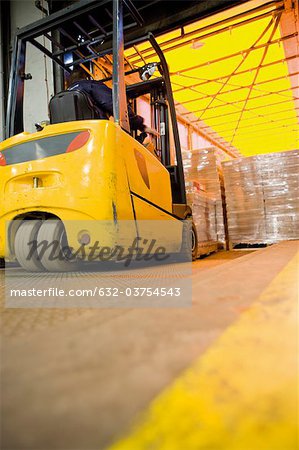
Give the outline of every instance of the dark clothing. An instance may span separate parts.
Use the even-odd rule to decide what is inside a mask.
[[[90,98],[93,102],[96,110],[97,110],[98,118],[102,119],[106,119],[113,115],[113,107],[112,90],[101,81],[91,80],[79,80],[71,85],[67,90],[79,90],[83,91],[88,94]],[[135,114],[130,106],[128,104],[128,112],[131,130],[139,130],[143,132],[145,128],[144,121],[142,117]]]

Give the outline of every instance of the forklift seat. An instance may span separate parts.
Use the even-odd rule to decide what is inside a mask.
[[[52,97],[49,103],[50,123],[53,124],[72,121],[83,120],[87,120],[98,119],[99,117],[97,110],[89,96],[85,92],[77,90],[73,90],[69,91],[67,90],[59,93]]]

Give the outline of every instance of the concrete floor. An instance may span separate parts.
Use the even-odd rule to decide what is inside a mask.
[[[131,426],[139,420],[154,399],[196,361],[206,355],[222,335],[245,314],[259,297],[284,269],[296,254],[298,247],[297,242],[288,242],[253,252],[235,251],[218,253],[193,263],[193,307],[171,309],[165,308],[129,309],[2,309],[2,341],[1,358],[2,366],[1,389],[2,411],[2,450],[97,450],[107,448],[130,432]],[[174,445],[165,444],[161,442],[126,445],[118,447],[130,450],[153,449],[174,450]],[[219,446],[190,446],[183,450],[203,449],[220,450]],[[253,448],[228,446],[223,448],[242,450],[253,450]],[[4,285],[4,272],[0,271],[0,290]],[[275,369],[272,361],[269,365],[269,373]],[[280,447],[280,450],[293,450],[293,447]],[[280,292],[280,299],[284,301],[284,292]]]

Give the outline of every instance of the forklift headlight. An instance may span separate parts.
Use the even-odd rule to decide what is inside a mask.
[[[151,77],[154,73],[157,67],[157,63],[149,63],[142,67],[139,71],[139,73],[141,80],[146,81],[151,78]]]

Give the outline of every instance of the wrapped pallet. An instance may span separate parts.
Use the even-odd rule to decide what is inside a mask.
[[[213,249],[217,249],[219,243],[225,243],[225,237],[221,189],[216,157],[214,148],[204,149],[183,152],[183,160],[187,198],[188,203],[191,207],[193,212],[193,217],[197,230],[199,245],[202,249],[199,253],[204,253],[206,248]]]
[[[199,192],[195,191],[192,193],[187,193],[187,200],[189,205],[192,205],[193,217],[194,222],[197,230],[197,234],[199,242],[208,242],[217,241],[216,225],[215,202],[213,199],[208,198],[206,194]]]
[[[299,238],[299,179],[298,175],[299,163],[299,150],[262,155],[234,160],[223,163],[223,170],[225,186],[229,238],[232,245],[239,244],[268,244],[286,240]]]

